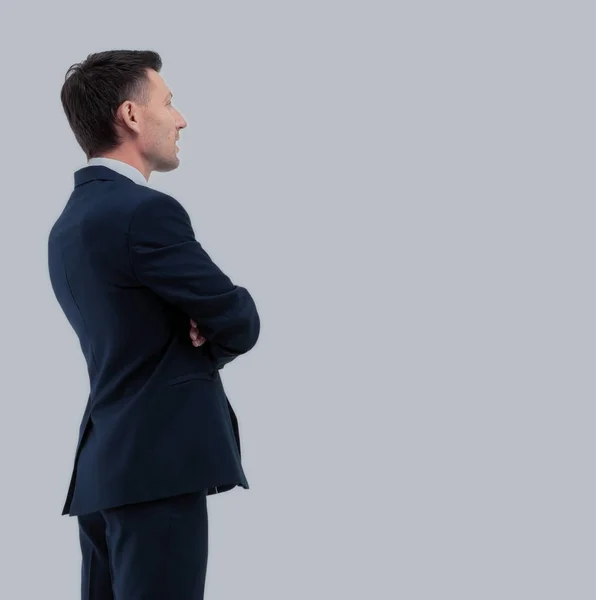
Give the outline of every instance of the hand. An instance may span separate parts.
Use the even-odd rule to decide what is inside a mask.
[[[190,322],[191,323],[190,336],[192,340],[192,344],[196,347],[200,346],[207,340],[202,336],[201,336],[198,330],[197,325],[195,321],[191,319]]]

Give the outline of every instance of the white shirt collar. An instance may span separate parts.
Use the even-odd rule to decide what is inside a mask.
[[[88,160],[87,165],[90,166],[105,166],[127,177],[136,183],[140,185],[148,186],[148,182],[140,171],[136,168],[122,161],[115,159],[104,157],[95,157]]]

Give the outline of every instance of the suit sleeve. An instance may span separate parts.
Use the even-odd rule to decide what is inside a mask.
[[[164,300],[180,309],[197,322],[199,331],[206,339],[205,347],[220,368],[254,346],[259,336],[260,321],[254,300],[245,288],[234,284],[216,265],[196,239],[188,213],[180,203],[172,197],[163,194],[144,200],[135,210],[130,223],[128,243],[133,272],[140,283],[153,291]]]

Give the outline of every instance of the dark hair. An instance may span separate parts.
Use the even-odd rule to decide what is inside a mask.
[[[61,91],[61,102],[69,124],[77,141],[85,153],[88,159],[118,147],[121,141],[116,128],[116,111],[125,100],[132,100],[146,106],[149,100],[147,68],[159,72],[162,66],[162,61],[158,53],[151,51],[129,50],[112,50],[91,54],[83,62],[74,64],[68,69]]]

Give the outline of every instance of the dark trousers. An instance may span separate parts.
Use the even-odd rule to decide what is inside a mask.
[[[81,600],[203,600],[205,583],[208,549],[207,495],[204,491],[146,502],[127,505],[78,516],[82,561]]]

